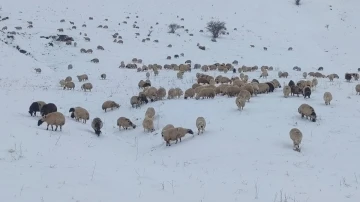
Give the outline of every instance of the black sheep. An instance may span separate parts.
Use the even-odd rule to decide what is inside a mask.
[[[352,75],[348,73],[345,74],[345,78],[349,83],[352,78]]]
[[[233,69],[233,73],[236,73],[236,69],[234,67]]]
[[[360,68],[358,68],[358,72],[360,72]]]
[[[145,82],[147,83],[143,84],[142,88],[143,86],[143,88],[147,87],[151,87],[151,83]]]
[[[37,112],[39,111],[40,113],[40,107],[38,102],[33,102],[29,108],[29,113],[32,117],[33,115],[36,116],[36,112]]]
[[[41,111],[41,115],[43,116],[53,112],[57,112],[57,108],[55,104],[51,103],[47,103],[49,104],[45,104],[42,108]]]
[[[304,93],[303,94],[305,99],[306,97],[310,98],[311,92],[311,91],[310,87],[306,86],[308,87],[305,87],[303,91]]]
[[[323,71],[323,67],[319,67],[318,70],[319,71]]]
[[[258,83],[259,85],[259,81],[256,79],[254,79],[250,82],[253,83]]]
[[[289,87],[295,86],[295,85],[294,81],[290,80],[288,84]]]
[[[269,85],[269,91],[267,92],[273,92],[274,90],[274,86],[271,82],[267,82],[265,83]]]

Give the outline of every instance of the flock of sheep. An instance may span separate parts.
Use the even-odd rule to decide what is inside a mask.
[[[245,73],[259,70],[258,66],[249,67],[245,66],[240,67],[236,70],[234,65],[237,65],[237,60],[232,63],[224,64],[217,63],[212,65],[205,65],[195,64],[192,68],[191,61],[187,61],[187,63],[178,65],[174,64],[161,66],[156,64],[144,65],[140,68],[136,68],[138,72],[146,72],[147,81],[140,80],[138,86],[140,92],[130,98],[130,105],[134,108],[138,108],[142,105],[166,99],[177,99],[183,96],[186,99],[212,99],[216,96],[222,96],[235,97],[235,104],[239,110],[243,110],[247,101],[249,103],[251,98],[259,94],[272,93],[278,88],[282,87],[280,83],[277,79],[267,82],[262,83],[255,79],[249,80],[249,76]],[[167,90],[163,87],[155,88],[149,79],[151,71],[156,77],[162,69],[169,71],[174,70],[178,79],[183,79],[183,75],[193,69],[200,69],[203,73],[196,73],[197,81],[189,88],[184,91],[180,88],[171,88]],[[326,76],[319,72],[302,73],[304,79],[296,82],[290,80],[288,84],[283,86],[283,93],[284,97],[303,95],[305,99],[309,99],[312,92],[318,84],[318,79],[327,77],[331,81],[340,76],[332,74]],[[55,131],[60,127],[60,131],[65,123],[65,118],[63,114],[57,111],[56,105],[52,103],[47,104],[42,101],[38,101],[31,104],[29,111],[30,115],[35,115],[39,111],[43,117],[37,122],[40,126],[43,122],[47,122],[47,131],[49,126],[56,126]],[[175,127],[171,124],[167,124],[162,130],[161,134],[167,146],[171,146],[170,141],[175,141],[175,143],[187,134],[195,134],[191,129],[180,127]],[[151,132],[155,131],[154,124],[155,110],[152,106],[147,108],[142,124],[144,131]],[[313,107],[305,103],[298,107],[298,113],[302,116],[316,123],[317,115]],[[70,108],[71,118],[84,123],[90,118],[89,112],[85,109],[81,107]],[[296,128],[290,129],[290,137],[293,142],[294,150],[300,152],[300,146],[302,138],[302,132]],[[126,130],[131,128],[135,129],[136,125],[129,119],[125,117],[120,117],[117,121],[117,126]],[[97,117],[92,120],[91,125],[97,135],[101,135],[101,130],[103,123],[101,119]],[[120,108],[120,104],[112,100],[107,100],[101,105],[105,113],[108,109],[112,109]],[[64,89],[74,89],[75,85],[70,75],[59,82]],[[199,134],[205,132],[206,122],[204,117],[198,117],[196,121],[196,125]],[[235,74],[230,78],[220,75],[214,77],[206,74],[207,71],[215,70],[226,73],[230,71]],[[260,76],[261,77],[267,78],[268,72],[274,70],[274,67],[262,66]],[[331,92],[325,92],[323,98],[325,105],[330,105],[333,98]],[[346,80],[355,79],[359,80],[359,74],[355,73],[345,73]],[[93,87],[91,83],[84,83],[80,88],[84,90],[91,90]],[[79,82],[88,81],[89,77],[85,74],[77,76]],[[279,78],[288,77],[289,73],[280,71],[278,74]],[[357,94],[360,94],[360,84],[357,84],[355,88]],[[106,80],[106,75],[101,73],[100,77]],[[314,77],[308,81],[308,76]],[[234,75],[240,73],[239,77]],[[350,79],[347,76],[351,75]]]

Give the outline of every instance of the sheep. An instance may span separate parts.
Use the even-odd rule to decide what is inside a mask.
[[[137,108],[140,107],[141,103],[141,101],[139,97],[140,96],[132,96],[130,100],[130,103],[134,109],[134,105],[136,109]]]
[[[185,136],[188,133],[193,135],[194,133],[191,129],[181,128],[183,127],[178,127],[176,128],[171,128],[164,131],[163,137],[166,143],[166,146],[171,146],[170,141],[176,141],[175,144],[177,144],[178,140],[179,139],[181,143],[181,138]]]
[[[147,104],[148,102],[148,100],[145,94],[141,92],[140,92],[138,97],[139,97],[140,104],[145,104],[143,103]]]
[[[204,98],[214,98],[215,96],[215,90],[211,88],[203,88],[205,89],[201,89],[199,93],[197,93],[195,99],[198,100],[201,96],[204,100]]]
[[[269,89],[269,85],[265,83],[259,83],[258,85],[259,89],[258,92],[261,93],[268,93]]]
[[[82,119],[84,124],[85,122],[86,124],[87,119],[88,121],[90,117],[89,116],[89,112],[85,109],[81,107],[76,107],[74,108],[70,108],[69,112],[71,112],[71,118],[75,118],[76,121],[80,121],[78,120]]]
[[[196,120],[196,126],[198,129],[198,135],[200,134],[200,130],[202,134],[205,130],[206,126],[206,122],[204,118],[205,117],[198,117]]]
[[[29,113],[32,117],[33,115],[36,116],[36,112],[40,111],[38,112],[40,112],[42,108],[46,103],[42,101],[35,101],[37,102],[33,102],[30,106],[29,109]]]
[[[318,81],[315,77],[312,81],[312,87],[316,88],[316,87],[318,83]]]
[[[112,111],[114,107],[115,108],[119,108],[120,106],[119,104],[113,101],[109,100],[107,101],[105,101],[102,106],[102,109],[106,112],[107,109],[110,108],[111,108]]]
[[[229,98],[230,97],[236,96],[240,93],[241,89],[237,86],[229,86],[225,89],[227,90],[225,91]]]
[[[47,129],[46,129],[47,131],[50,124],[53,132],[54,131],[53,127],[54,125],[56,126],[55,131],[57,131],[58,126],[60,127],[60,131],[62,131],[62,127],[65,123],[65,117],[62,113],[58,112],[53,112],[44,116],[39,120],[38,121],[38,126],[39,126],[44,122],[48,123],[47,124]]]
[[[155,131],[153,121],[154,120],[146,116],[145,117],[142,124],[144,129],[144,133],[147,129],[148,132],[152,132]]]
[[[306,79],[308,74],[306,72],[302,72],[304,73],[302,74],[304,79]]]
[[[48,104],[43,105],[41,109],[40,110],[41,115],[44,116],[48,114],[53,112],[57,112],[57,107],[56,105],[52,103],[48,103]]]
[[[99,59],[97,58],[95,58],[90,61],[94,63],[99,63]]]
[[[102,46],[98,45],[97,48],[97,50],[104,50],[104,48]]]
[[[269,88],[268,92],[273,92],[275,88],[273,83],[271,82],[266,82],[267,85],[268,83]]]
[[[293,150],[299,152],[301,151],[300,146],[302,139],[303,136],[301,131],[300,130],[296,128],[292,128],[289,133],[290,137],[293,142]]]
[[[156,98],[157,100],[161,100],[166,97],[166,92],[165,88],[161,87],[157,90],[156,94]]]
[[[349,73],[345,73],[345,77],[346,81],[350,82],[352,78],[352,75]]]
[[[310,86],[309,88],[308,86],[304,88],[303,91],[304,98],[308,97],[309,98],[310,98],[311,92]]]
[[[178,99],[179,98],[183,95],[183,91],[179,88],[175,88],[175,97],[176,95]]]
[[[243,110],[244,106],[245,106],[245,102],[246,102],[244,98],[240,97],[237,97],[235,101],[236,104],[239,110]]]
[[[274,86],[274,88],[281,88],[281,84],[280,83],[277,79],[273,79],[272,82],[272,83]]]
[[[88,90],[91,92],[91,91],[93,87],[94,86],[90,83],[84,83],[81,87],[81,89],[85,91]]]
[[[356,94],[357,96],[359,94],[360,96],[360,84],[358,84],[355,86]]]
[[[305,115],[306,118],[309,118],[312,122],[316,122],[317,115],[316,114],[314,108],[307,104],[302,104],[298,109],[299,114],[301,114],[302,119]]]
[[[197,83],[200,84],[209,84],[209,82],[206,78],[202,77],[200,77],[199,79],[198,77]]]
[[[63,89],[65,90],[66,89],[73,89],[74,91],[75,86],[74,82],[70,81],[71,82],[66,82]]]
[[[149,79],[150,75],[150,73],[148,71],[146,74],[146,78]]]
[[[294,81],[290,80],[288,84],[288,85],[291,89],[292,86],[296,86],[295,85]]]
[[[302,91],[299,86],[292,86],[291,89],[291,94],[293,97],[296,93],[297,95],[298,98],[300,93],[301,95],[302,93]]]
[[[79,81],[79,82],[88,80],[88,75],[86,74],[81,74],[83,75],[78,75],[77,77]]]
[[[335,75],[331,74],[327,76],[331,82],[332,81],[334,80],[334,76]]]
[[[190,88],[185,91],[184,99],[191,98],[193,98],[195,95],[195,90],[192,88]]]
[[[329,92],[325,92],[323,96],[323,98],[325,102],[326,105],[330,105],[330,103],[332,100],[332,94]]]
[[[164,132],[169,129],[175,128],[174,125],[170,124],[167,124],[162,130],[161,135],[162,133],[162,138],[164,136]]]
[[[183,79],[184,72],[180,71],[181,72],[177,72],[177,78],[179,79]]]
[[[59,81],[60,86],[63,87],[64,87],[66,82],[65,81],[64,79],[63,79]]]
[[[252,85],[250,84],[246,84],[239,89],[244,90],[250,91],[249,92],[251,96],[254,94],[254,89]]]
[[[136,125],[131,122],[128,118],[124,117],[119,117],[121,118],[118,118],[117,122],[117,126],[119,126],[119,129],[120,131],[122,126],[126,131],[129,127],[132,127],[134,130],[136,127]]]
[[[103,128],[103,123],[101,119],[97,117],[93,119],[91,125],[91,126],[94,130],[96,135],[100,136],[101,132],[102,134],[101,130],[102,126]]]
[[[104,79],[105,81],[106,77],[106,74],[104,73],[102,74],[101,75],[101,79]]]
[[[34,71],[35,69],[36,73],[41,73],[42,72],[41,68],[35,68]]]
[[[144,90],[144,95],[145,93],[146,97],[150,98],[150,99],[152,102],[156,100],[157,93],[157,89],[155,87],[151,87],[149,88],[148,88]]]
[[[241,90],[238,96],[239,97],[243,98],[243,99],[248,101],[249,103],[251,96],[251,95],[249,91],[245,90]]]
[[[145,113],[145,117],[149,117],[149,118],[153,119],[155,115],[155,109],[153,107],[149,107],[146,111]]]
[[[262,77],[266,79],[267,79],[268,75],[268,73],[266,69],[265,71],[264,71],[261,73],[260,78],[262,78]]]
[[[72,77],[70,76],[69,76],[65,78],[65,82],[69,82],[72,81]]]
[[[168,92],[168,98],[166,99],[172,99],[176,97],[176,95],[177,97],[176,92],[174,88],[170,88]]]
[[[286,98],[290,95],[291,91],[291,87],[289,86],[284,86],[283,91],[284,97]]]

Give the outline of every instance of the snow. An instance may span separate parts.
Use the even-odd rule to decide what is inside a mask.
[[[233,0],[219,1],[162,0],[152,1],[129,0],[73,1],[36,0],[30,1],[2,1],[0,15],[11,19],[0,22],[0,29],[7,25],[9,31],[14,31],[16,26],[23,26],[13,41],[6,38],[6,32],[0,32],[0,69],[0,89],[2,107],[0,149],[0,200],[6,202],[50,201],[103,202],[128,201],[134,202],[151,201],[192,202],[271,201],[278,202],[359,201],[360,164],[356,157],[360,152],[360,136],[357,126],[360,96],[356,96],[355,87],[359,82],[353,80],[349,83],[344,80],[344,72],[356,72],[360,61],[358,56],[359,16],[360,1],[321,0],[315,1],[303,0],[300,7],[295,6],[293,1],[237,1]],[[274,93],[262,94],[251,98],[242,111],[237,110],[235,99],[217,95],[215,99],[195,100],[178,99],[158,101],[144,105],[139,109],[131,108],[129,99],[140,92],[137,86],[140,79],[146,80],[145,72],[118,68],[122,60],[129,64],[134,57],[142,59],[144,64],[180,64],[189,59],[195,64],[230,63],[237,59],[240,66],[266,65],[275,67],[266,81],[277,78],[281,84],[302,79],[302,72],[292,71],[295,65],[307,72],[316,72],[319,66],[323,66],[325,75],[336,73],[341,77],[332,82],[325,78],[318,79],[319,83],[309,99],[295,97],[283,98],[282,89],[276,89]],[[46,124],[37,127],[37,121],[41,116],[31,117],[27,111],[31,103],[39,100],[55,103],[67,119],[62,131],[46,131]],[[207,125],[205,133],[200,135],[188,135],[179,143],[167,148],[160,134],[163,127],[168,124],[189,128],[196,132],[195,119],[200,116],[206,117]],[[159,76],[149,76],[153,86],[168,89],[178,87],[184,91],[197,81],[195,75],[201,70],[186,72],[182,80],[176,79],[176,72],[172,70],[160,70]],[[230,35],[221,36],[214,44],[204,27],[211,18],[225,21]],[[54,47],[45,46],[50,41],[39,37],[57,34],[57,28],[64,28],[64,33],[75,38],[77,48],[54,42]],[[142,122],[147,107],[154,107],[156,111],[155,132],[147,133],[143,131]],[[90,120],[85,124],[77,122],[70,118],[69,107],[82,106],[90,111]],[[314,107],[319,117],[316,123],[301,118],[296,109],[303,103],[307,103]],[[293,151],[289,131],[294,127],[299,128],[304,135],[300,153]],[[83,92],[75,75],[87,73],[94,88],[91,92]],[[137,125],[136,129],[119,131],[115,121],[122,116],[127,117]],[[75,90],[63,90],[59,85],[59,80],[71,75],[75,81]],[[97,137],[91,127],[91,120],[99,116],[104,122],[101,136]],[[195,36],[191,37],[182,28],[176,31],[180,36],[167,33],[167,26],[173,22],[184,26]],[[105,113],[100,107],[105,100],[115,100],[122,107]],[[334,98],[329,107],[324,104],[323,94],[327,91],[331,92]],[[117,32],[122,36],[124,44],[113,43],[112,35]],[[210,76],[225,75],[229,77],[238,74],[209,71]],[[33,56],[25,56],[12,47],[18,45]],[[278,79],[277,71],[289,71],[289,77]],[[150,26],[154,26],[150,41],[140,42],[150,31]],[[94,54],[81,54],[80,48],[93,48]],[[167,55],[186,54],[178,59],[166,60]],[[250,79],[258,79],[260,70],[248,74]],[[86,42],[78,32],[87,33],[92,42]],[[203,52],[196,47],[197,42],[207,47]],[[28,30],[26,21],[33,21],[34,28]],[[75,22],[77,29],[71,31],[69,21]],[[95,57],[100,59],[100,63],[96,64],[88,62]],[[135,20],[141,29],[135,29],[131,26]],[[107,74],[107,80],[99,79],[102,72]],[[108,25],[110,29],[99,29],[97,25]],[[106,49],[102,52],[95,49],[100,44]],[[34,68],[42,68],[41,74],[36,74]],[[71,71],[67,69],[68,64],[75,66]],[[287,51],[288,47],[293,47],[294,51]],[[93,21],[87,20],[90,16],[94,17]],[[135,38],[137,31],[141,35]],[[88,27],[81,27],[84,22]]]

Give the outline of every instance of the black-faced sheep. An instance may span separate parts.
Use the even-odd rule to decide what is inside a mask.
[[[136,108],[140,107],[141,103],[141,101],[139,97],[140,96],[132,96],[130,100],[130,103],[134,109],[134,106]]]
[[[117,126],[119,126],[119,130],[121,130],[121,126],[122,127],[126,130],[131,127],[134,129],[136,128],[136,125],[131,122],[128,118],[124,117],[120,117],[117,121]]]
[[[103,128],[103,123],[101,119],[97,117],[93,119],[91,125],[91,126],[94,130],[96,135],[100,136],[101,132],[102,134],[101,130],[102,126]]]
[[[245,102],[246,102],[244,98],[242,97],[237,97],[235,101],[236,104],[239,110],[243,110],[243,109],[245,106]]]
[[[88,121],[90,117],[89,114],[89,112],[85,109],[81,107],[76,107],[74,108],[70,108],[69,112],[71,112],[71,118],[75,118],[76,121],[80,121],[80,119],[84,122],[82,123],[86,123],[87,119]]]
[[[293,80],[290,80],[288,84],[289,87],[292,88],[290,87],[295,86],[295,84]]]
[[[162,133],[162,138],[164,136],[164,132],[169,129],[175,128],[174,125],[170,124],[167,124],[162,130],[161,135]]]
[[[83,75],[78,75],[77,77],[79,81],[79,82],[88,80],[88,75],[86,74],[81,74]]]
[[[183,127],[179,127],[175,128],[171,128],[164,131],[163,136],[164,139],[166,143],[166,146],[171,146],[170,141],[176,141],[175,143],[176,145],[179,139],[181,143],[181,138],[188,134],[188,133],[193,135],[194,133],[191,129],[181,128]]]
[[[36,116],[36,112],[40,112],[42,108],[46,103],[42,101],[36,101],[38,102],[34,102],[30,105],[29,109],[29,113],[32,117],[33,115]]]
[[[120,106],[119,104],[113,101],[109,100],[107,101],[105,101],[102,106],[102,108],[106,113],[106,110],[110,108],[112,110],[115,108],[119,108]]]
[[[301,151],[300,146],[302,139],[303,136],[301,131],[299,129],[295,128],[291,129],[289,133],[290,137],[293,142],[293,150],[299,152]]]
[[[298,98],[300,93],[301,95],[302,93],[302,91],[300,87],[298,86],[292,86],[291,89],[291,94],[293,97],[296,93],[297,95]]]
[[[146,116],[145,117],[142,124],[144,129],[144,133],[147,129],[148,132],[152,132],[155,131],[153,121],[154,120]]]
[[[307,104],[302,104],[298,109],[299,114],[301,114],[302,119],[305,115],[306,118],[309,118],[312,122],[316,122],[317,115],[316,114],[314,108]]]
[[[268,92],[273,92],[275,88],[273,83],[269,82],[267,82],[265,83],[269,85],[269,89]]]
[[[192,88],[190,88],[185,91],[184,99],[191,98],[193,98],[195,95],[195,90]]]
[[[56,105],[52,103],[48,103],[48,104],[43,105],[41,109],[40,110],[42,116],[44,116],[48,114],[53,112],[57,112],[57,107]]]
[[[72,81],[69,82],[65,82],[64,89],[63,87],[64,91],[66,89],[73,89],[74,91],[75,85]]]
[[[63,114],[59,112],[52,112],[42,117],[38,122],[38,126],[39,126],[44,122],[48,123],[47,124],[47,129],[46,129],[47,131],[50,124],[53,131],[54,130],[53,128],[54,124],[56,126],[55,131],[57,131],[58,126],[60,127],[60,131],[62,131],[62,127],[65,123],[65,118]]]

